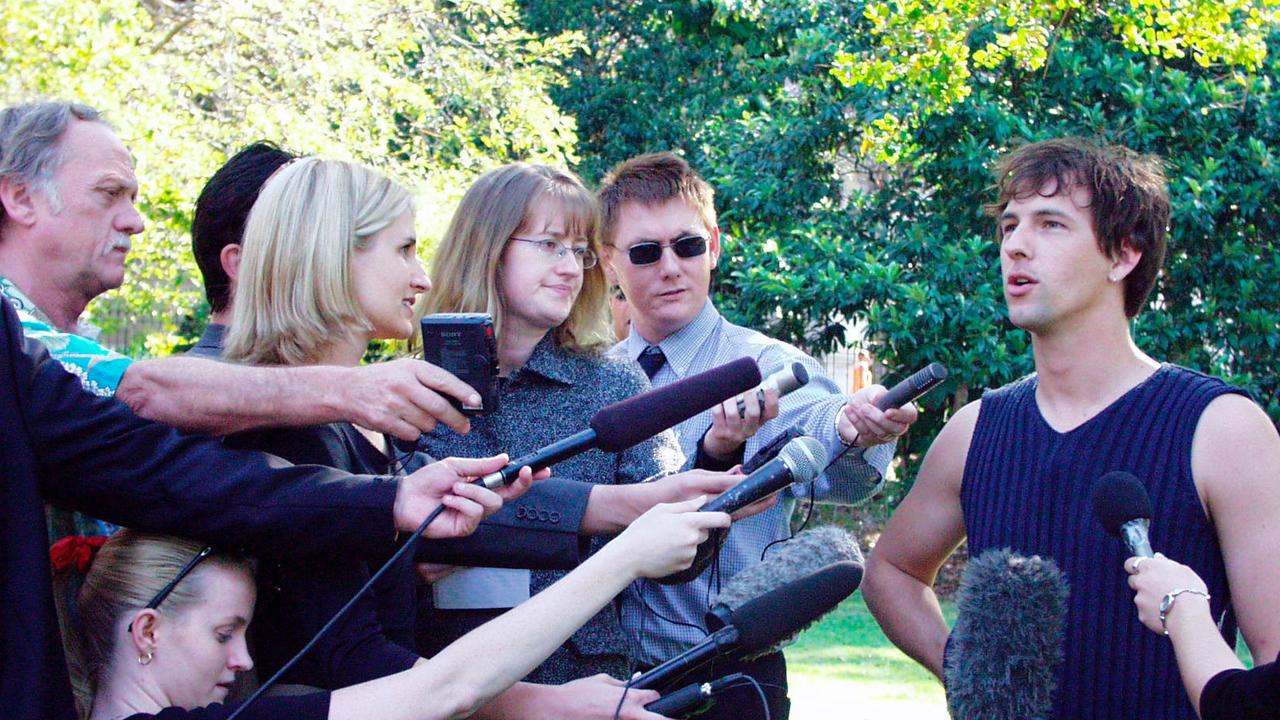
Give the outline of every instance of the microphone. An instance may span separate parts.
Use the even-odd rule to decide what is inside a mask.
[[[1152,506],[1148,493],[1142,483],[1134,475],[1121,471],[1112,471],[1099,478],[1092,488],[1092,501],[1095,513],[1108,533],[1123,540],[1132,555],[1144,557],[1154,557],[1148,536]]]
[[[885,395],[875,402],[876,407],[883,411],[892,408],[897,408],[916,399],[946,379],[948,375],[947,369],[940,363],[934,362],[901,381],[888,390]]]
[[[1006,549],[988,551],[970,561],[963,576],[958,601],[958,617],[947,644],[943,673],[949,712],[954,720],[1024,720],[1050,717],[1056,684],[1056,666],[1061,662],[1068,590],[1064,577],[1053,561],[1039,556],[1025,557]]]
[[[835,563],[850,562],[863,567],[864,559],[856,539],[847,531],[836,526],[828,525],[802,531],[787,541],[778,543],[768,548],[763,559],[733,576],[713,599],[709,614],[717,617],[714,621],[708,619],[709,624],[720,626],[729,624],[732,611],[748,602]],[[768,653],[788,646],[798,637],[796,633],[773,644]]]
[[[837,562],[743,604],[728,614],[729,622],[717,628],[703,641],[641,675],[631,683],[631,687],[645,689],[660,687],[720,655],[731,652],[749,655],[771,652],[775,644],[806,627],[833,609],[857,589],[863,574],[863,566],[853,562]],[[719,617],[713,615],[708,617],[709,625]]]
[[[704,706],[710,707],[716,695],[735,686],[748,682],[746,674],[741,673],[732,673],[716,680],[699,684],[695,683],[663,696],[645,706],[645,709],[656,714],[672,718],[683,715]]]
[[[810,378],[808,372],[801,362],[797,361],[771,374],[755,389],[757,393],[762,393],[768,389],[776,389],[779,399],[808,383]],[[740,395],[736,402],[739,416],[745,415],[746,400]]]
[[[759,384],[762,378],[755,362],[752,358],[740,358],[724,365],[685,378],[679,381],[604,407],[594,415],[586,429],[512,461],[507,466],[476,481],[490,489],[502,487],[515,479],[522,467],[527,466],[536,471],[595,447],[608,452],[620,452],[641,442]]]
[[[826,462],[826,449],[820,442],[808,436],[800,436],[786,444],[776,458],[766,463],[739,483],[703,506],[701,511],[734,513],[746,506],[775,494],[793,482],[808,482],[817,477]],[[718,531],[700,545],[692,565],[685,570],[657,579],[660,584],[673,585],[688,582],[702,573],[718,551],[727,533]]]

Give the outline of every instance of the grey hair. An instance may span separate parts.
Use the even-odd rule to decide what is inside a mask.
[[[91,106],[77,102],[51,101],[12,106],[0,110],[0,180],[15,177],[32,188],[42,191],[55,212],[60,212],[62,206],[54,176],[63,159],[59,142],[72,120],[106,123],[101,113]],[[0,205],[0,221],[4,220],[4,210]]]

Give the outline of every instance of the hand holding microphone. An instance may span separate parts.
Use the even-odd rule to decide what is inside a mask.
[[[746,440],[755,434],[763,424],[777,417],[779,412],[778,404],[781,398],[802,387],[809,382],[809,373],[801,362],[793,362],[767,376],[758,386],[722,403],[713,410],[713,423],[703,440],[703,451],[718,460],[725,460],[734,455]]]
[[[942,364],[934,362],[887,390],[879,385],[873,385],[859,391],[853,395],[837,417],[837,428],[842,441],[847,445],[866,447],[882,444],[902,435],[918,418],[918,411],[911,402],[946,379],[948,371]]]

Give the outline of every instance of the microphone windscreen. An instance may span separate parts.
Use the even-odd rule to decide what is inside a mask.
[[[724,401],[759,385],[762,377],[753,358],[740,358],[726,364],[608,406],[598,411],[589,424],[597,435],[596,446],[608,452],[621,452]]]
[[[954,720],[1022,720],[1051,716],[1057,666],[1061,663],[1068,588],[1064,576],[1052,561],[1038,556],[1024,557],[1004,549],[992,550],[970,560],[962,578],[957,604],[958,616],[947,645],[944,661],[944,681],[949,709]]]
[[[808,627],[837,606],[857,589],[863,574],[863,565],[853,562],[837,562],[820,569],[804,577],[773,590],[745,603],[732,613],[732,623],[739,632],[738,645],[745,660],[777,650],[779,643]]]
[[[728,580],[713,601],[713,606],[724,606],[734,611],[747,602],[809,575],[831,564],[844,561],[863,564],[864,560],[857,542],[850,533],[836,526],[823,526],[800,532],[789,540],[776,544],[769,548],[761,562],[753,564]]]
[[[1092,487],[1092,501],[1095,513],[1108,533],[1117,537],[1121,537],[1121,529],[1124,524],[1136,519],[1150,519],[1152,515],[1152,507],[1149,495],[1141,482],[1134,475],[1121,471],[1112,471],[1099,478]]]
[[[779,452],[779,456],[790,471],[792,482],[802,483],[811,481],[817,477],[827,463],[827,451],[820,441],[808,436],[800,436],[791,441]]]

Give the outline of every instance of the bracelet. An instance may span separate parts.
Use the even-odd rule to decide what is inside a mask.
[[[1189,593],[1201,596],[1207,601],[1210,599],[1210,595],[1206,592],[1190,588],[1180,588],[1172,591],[1164,595],[1159,607],[1160,619],[1163,631],[1163,635],[1167,637],[1169,634],[1167,626],[1167,618],[1173,607],[1175,601],[1178,596],[1184,593]]]

